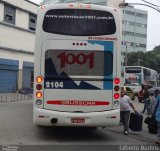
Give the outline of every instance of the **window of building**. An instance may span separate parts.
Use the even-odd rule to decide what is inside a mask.
[[[140,23],[136,23],[137,28],[138,27],[142,27],[142,24]]]
[[[11,24],[15,24],[15,14],[16,10],[15,7],[13,7],[9,5],[6,5],[5,3],[4,8],[4,21]]]
[[[147,18],[147,14],[137,13],[136,12],[136,16],[143,18]]]
[[[132,15],[136,16],[135,15],[135,12],[130,11],[126,10],[125,9],[125,14]]]
[[[36,18],[37,20],[36,15],[30,14],[29,14],[29,30],[35,31],[36,29]]]
[[[124,56],[127,54],[125,52],[121,52],[121,55]]]
[[[135,26],[135,23],[130,21],[126,21],[124,20],[123,19],[122,24],[133,26]]]
[[[139,47],[146,48],[146,44],[139,44]]]
[[[136,26],[139,27],[143,28],[147,28],[147,25],[146,24],[136,23]]]
[[[136,33],[135,32],[135,36],[139,37],[146,38],[146,34]]]
[[[125,36],[134,36],[134,32],[132,32],[124,31],[123,34]]]
[[[142,24],[142,28],[147,28],[147,25],[146,24]]]

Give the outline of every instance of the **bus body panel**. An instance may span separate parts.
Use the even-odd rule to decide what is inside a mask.
[[[90,8],[86,8],[87,4],[82,4],[80,8],[78,4],[73,4],[74,8],[70,8],[70,4],[58,5],[52,5],[41,7],[38,14],[35,47],[35,51],[34,82],[34,96],[33,119],[34,124],[38,125],[47,126],[102,126],[111,126],[118,125],[120,120],[119,101],[119,90],[115,91],[114,88],[115,85],[114,80],[116,77],[120,77],[120,32],[118,22],[118,14],[117,9],[93,5],[90,5]],[[53,33],[45,32],[42,28],[43,24],[43,20],[45,16],[46,12],[52,9],[66,9],[88,9],[95,10],[106,11],[110,12],[114,16],[116,25],[116,32],[110,35],[92,36],[80,36],[62,35]],[[74,74],[78,72],[75,65],[75,71],[71,75],[67,75],[67,63],[72,65],[74,61],[70,57],[67,61],[66,56],[73,57],[81,56],[77,62],[81,62],[78,64],[84,64],[88,61],[88,65],[91,69],[93,66],[91,59],[92,53],[99,54],[108,53],[113,55],[112,74],[108,74],[108,64],[111,62],[106,60],[109,57],[102,57],[96,60],[96,65],[98,67],[93,70],[93,74],[83,75]],[[57,69],[57,63],[54,71],[53,69],[54,76],[47,75],[45,68],[47,58],[45,57],[49,55],[54,56],[53,58],[51,57],[52,63],[56,59],[55,56],[60,56],[61,62],[61,66]],[[43,96],[39,99],[37,99],[37,77],[39,76],[43,77],[42,88],[41,92]],[[101,74],[97,75],[95,71],[100,67],[97,64],[103,62],[104,64],[100,70]],[[37,106],[36,102],[42,99],[42,104]],[[53,66],[49,66],[47,73],[49,73]],[[65,68],[65,74],[61,72],[61,68]],[[66,61],[64,63],[63,56]],[[103,56],[109,56],[108,54]],[[87,69],[85,66],[85,72]],[[63,77],[59,76],[59,75],[63,75]],[[87,55],[87,59],[85,58]],[[115,93],[116,95],[114,99]],[[55,123],[53,122],[58,121]]]
[[[71,76],[67,75],[67,80],[60,77],[61,74],[64,68],[60,69],[61,63],[61,58],[58,58],[60,52],[61,55],[64,51],[67,55],[67,51],[70,50],[68,54],[74,54],[72,53],[75,48],[79,55],[88,50],[91,50],[92,54],[98,51],[100,52],[109,51],[114,54],[113,49],[116,51],[113,46],[113,42],[109,41],[102,42],[99,44],[94,43],[94,41],[89,41],[63,40],[63,46],[61,43],[62,40],[56,40],[48,40],[43,43],[42,50],[42,59],[41,61],[43,65],[41,67],[41,75],[45,78],[45,68],[44,56],[46,56],[46,51],[51,49],[49,57],[53,57],[52,61],[54,70],[56,77],[51,80],[45,80],[44,85],[44,108],[47,109],[59,111],[80,112],[86,112],[103,111],[112,109],[113,93],[113,77],[110,75],[105,77],[105,69],[102,69],[104,73],[100,76],[92,76],[76,75]],[[82,46],[76,46],[72,43],[79,44],[87,44]],[[113,70],[115,70],[116,64],[113,63]],[[78,76],[81,80],[80,81],[76,80]],[[51,65],[49,70],[53,70]],[[83,61],[81,54],[81,62]],[[101,69],[93,69],[98,71]],[[86,81],[86,79],[90,79],[90,81]],[[55,51],[57,53],[51,53]],[[82,51],[77,51],[80,49]],[[71,61],[73,59],[69,58]],[[116,73],[113,71],[114,75]],[[91,78],[93,77],[97,80]],[[63,48],[65,45],[65,49]],[[96,60],[97,62],[100,60]],[[48,84],[48,86],[45,85]],[[102,59],[104,58],[99,58]]]
[[[84,127],[82,126],[89,127],[102,127],[111,126],[115,126],[119,125],[120,117],[120,113],[119,109],[107,111],[101,112],[82,113],[64,112],[54,111],[43,109],[39,109],[41,108],[34,107],[33,115],[33,123],[37,125],[44,126],[77,126]],[[86,120],[82,123],[74,123],[73,124],[72,119],[78,119],[78,118],[82,119],[82,118]],[[56,118],[58,119],[57,123],[52,123],[51,120],[53,119]],[[39,116],[44,116],[43,118]]]
[[[45,90],[44,93],[44,99],[45,97],[44,104],[44,108],[47,109],[58,111],[73,112],[89,112],[102,111],[111,110],[112,108],[112,92],[108,91],[96,90],[97,91],[91,90],[72,90],[66,89],[68,90]],[[54,98],[53,96],[54,93]],[[48,95],[45,95],[46,94]]]

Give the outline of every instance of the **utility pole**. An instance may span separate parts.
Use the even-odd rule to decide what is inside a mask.
[[[127,66],[128,57],[127,54],[128,53],[127,50],[128,52],[127,48],[127,44],[126,42],[126,46],[125,59],[125,66]]]
[[[141,59],[139,57],[138,59],[138,67],[140,64]]]

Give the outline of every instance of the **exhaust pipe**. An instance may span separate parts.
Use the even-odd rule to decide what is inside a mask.
[[[51,121],[52,124],[56,124],[58,121],[58,119],[56,118],[52,118]]]

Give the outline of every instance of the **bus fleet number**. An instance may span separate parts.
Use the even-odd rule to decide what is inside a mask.
[[[63,88],[63,82],[46,82],[45,85],[46,83],[46,88]]]

